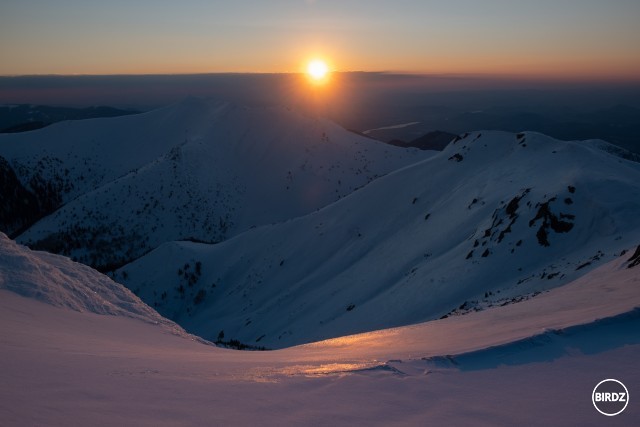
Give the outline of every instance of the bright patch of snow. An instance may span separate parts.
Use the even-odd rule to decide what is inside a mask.
[[[0,290],[6,290],[55,306],[82,312],[130,318],[139,320],[159,326],[163,329],[180,336],[189,336],[180,327],[164,318],[145,304],[129,290],[87,266],[74,262],[64,257],[43,252],[32,251],[8,239],[6,235],[0,232]]]

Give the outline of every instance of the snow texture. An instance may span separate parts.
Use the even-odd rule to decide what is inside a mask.
[[[128,292],[98,273],[88,274],[88,268],[56,256],[34,253],[3,238],[0,250],[4,282],[0,294],[0,375],[4,381],[0,391],[0,418],[5,426],[40,425],[284,425],[564,425],[637,425],[640,420],[640,406],[631,403],[622,415],[606,420],[591,404],[591,389],[604,378],[618,378],[633,392],[640,384],[636,362],[640,354],[640,301],[638,268],[629,252],[569,284],[523,302],[406,327],[368,333],[269,352],[241,352],[213,347],[173,334],[125,310],[107,316],[88,311],[77,311],[73,305],[55,302],[77,300],[77,290],[65,286],[56,273],[64,267],[67,277],[82,277],[89,289],[109,283],[113,289],[99,298],[117,307]],[[21,292],[36,287],[57,298],[43,298],[37,293]],[[82,299],[86,307],[101,305]]]
[[[32,251],[8,239],[6,235],[0,233],[0,289],[11,291],[28,298],[34,299],[56,307],[60,307],[79,312],[130,318],[160,326],[164,330],[180,336],[189,336],[179,326],[162,317],[126,288],[87,266],[74,262],[64,257],[43,252]]]

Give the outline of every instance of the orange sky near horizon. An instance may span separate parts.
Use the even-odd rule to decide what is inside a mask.
[[[380,71],[433,74],[489,75],[519,78],[640,81],[640,29],[640,2],[629,0],[602,2],[595,0],[540,0],[534,5],[517,5],[507,0],[488,0],[481,6],[472,0],[397,0],[394,4],[381,0],[359,1],[303,0],[241,1],[231,4],[217,1],[187,0],[179,5],[163,0],[130,2],[115,0],[107,3],[88,0],[61,0],[54,5],[44,0],[5,0],[0,8],[0,75],[69,74],[178,74],[238,72],[261,73],[304,72],[310,59],[323,58],[335,71]]]

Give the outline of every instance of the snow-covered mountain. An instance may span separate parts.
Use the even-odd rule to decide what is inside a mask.
[[[0,236],[0,408],[2,426],[131,425],[321,425],[455,425],[508,426],[529,424],[599,426],[606,420],[609,424],[638,425],[640,407],[632,402],[621,415],[607,420],[591,405],[591,389],[605,378],[619,378],[633,391],[640,378],[637,362],[640,352],[640,295],[639,291],[640,246],[576,280],[526,301],[406,327],[376,331],[269,352],[241,352],[213,347],[175,332],[176,326],[155,314],[120,285],[82,265],[54,255],[33,252]]]
[[[348,334],[435,319],[520,301],[567,283],[640,241],[640,165],[604,151],[602,143],[562,142],[534,133],[475,132],[461,137],[436,156],[383,177],[320,211],[282,223],[257,227],[217,245],[183,242],[167,243],[118,272],[117,278],[163,315],[179,323],[189,331],[214,341],[221,331],[225,337],[274,348]]]
[[[3,205],[0,211],[1,225],[22,243],[66,255],[106,271],[122,266],[114,276],[162,314],[205,339],[237,339],[245,343],[275,348],[359,332],[415,323],[523,300],[573,280],[640,239],[640,165],[602,141],[562,142],[534,133],[475,132],[456,139],[440,153],[396,148],[350,133],[332,123],[283,108],[247,108],[227,103],[191,98],[179,104],[136,116],[60,123],[32,133],[0,136]]]
[[[0,214],[2,230],[33,247],[63,254],[103,270],[109,270],[134,259],[167,241],[186,239],[207,242],[220,242],[252,227],[283,221],[312,212],[337,200],[378,177],[432,155],[416,150],[402,150],[349,132],[330,122],[284,108],[248,108],[222,102],[190,98],[178,104],[140,115],[60,123],[35,132],[0,136],[0,170],[6,178],[0,189],[6,202]]]

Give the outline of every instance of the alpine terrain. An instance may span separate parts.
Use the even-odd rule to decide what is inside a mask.
[[[561,142],[536,133],[476,132],[461,136],[438,155],[377,179],[362,189],[316,212],[285,222],[255,228],[217,245],[182,242],[167,243],[118,271],[115,277],[164,315],[201,337],[214,341],[220,333],[244,343],[276,348],[359,332],[426,321],[521,301],[572,281],[640,241],[640,165],[607,151],[612,147],[601,141]]]
[[[0,135],[0,174],[5,177],[0,189],[4,202],[0,216],[0,229],[18,241],[33,247],[65,255],[103,271],[108,271],[135,259],[167,241],[188,240],[217,243],[252,227],[283,221],[312,212],[349,194],[377,177],[430,156],[430,152],[399,149],[349,132],[330,122],[284,108],[248,108],[224,102],[188,97],[181,103],[139,115],[57,123],[36,132]]]

